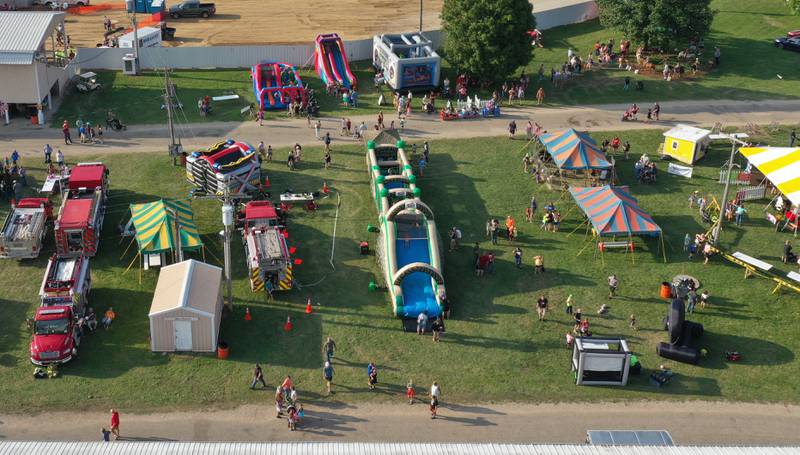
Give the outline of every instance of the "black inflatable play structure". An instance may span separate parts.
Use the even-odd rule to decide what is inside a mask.
[[[657,353],[664,358],[686,363],[697,364],[700,357],[700,353],[697,348],[692,347],[692,342],[703,335],[703,325],[685,320],[685,312],[683,299],[673,299],[670,311],[667,316],[665,325],[669,335],[669,343],[659,343],[657,347]]]

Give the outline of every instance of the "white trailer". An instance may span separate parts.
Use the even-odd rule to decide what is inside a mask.
[[[138,33],[139,48],[150,47],[162,47],[162,32],[160,28],[152,27],[143,27],[138,30],[137,35]],[[134,38],[134,33],[130,32],[122,36],[118,39],[119,47],[122,48],[133,48]]]

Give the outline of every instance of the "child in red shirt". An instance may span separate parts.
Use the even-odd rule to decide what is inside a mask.
[[[409,400],[409,404],[413,404],[414,402],[415,393],[414,384],[412,380],[410,380],[407,385],[407,388],[406,395]]]

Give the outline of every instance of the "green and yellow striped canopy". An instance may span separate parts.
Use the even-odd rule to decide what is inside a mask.
[[[176,227],[179,231],[182,250],[196,250],[204,246],[193,220],[193,215],[189,203],[182,201],[160,200],[154,202],[139,204],[132,204],[130,208],[137,242],[139,247],[139,252],[145,254],[158,253],[175,249],[174,234]],[[175,216],[177,216],[177,227],[175,223]]]

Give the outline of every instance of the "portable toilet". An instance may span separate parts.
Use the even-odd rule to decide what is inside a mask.
[[[663,155],[668,156],[687,164],[693,164],[704,156],[711,140],[711,131],[690,126],[683,124],[679,124],[663,134],[665,138],[663,145]]]

